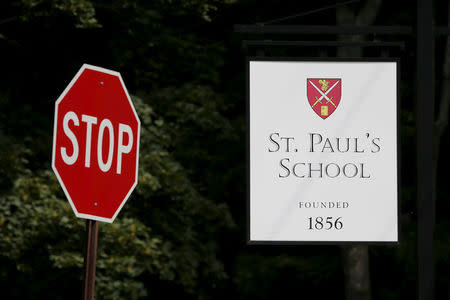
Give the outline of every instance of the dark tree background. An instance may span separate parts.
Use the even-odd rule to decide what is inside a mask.
[[[240,35],[233,32],[233,24],[262,22],[337,3],[333,1],[181,0],[112,0],[9,0],[0,2],[0,285],[3,299],[79,299],[82,293],[84,221],[75,217],[50,167],[53,129],[54,103],[84,62],[121,72],[142,121],[139,184],[114,224],[100,224],[96,295],[98,299],[154,299],[180,297],[187,299],[282,299],[294,294],[296,298],[345,299],[345,250],[337,246],[246,246],[245,125],[245,56],[263,52],[268,56],[334,56],[346,53],[375,57],[385,55],[401,58],[401,128],[402,138],[401,161],[401,242],[399,246],[371,246],[364,250],[368,253],[369,298],[378,299],[413,299],[417,297],[416,217],[415,36],[365,36],[366,40],[404,40],[406,49],[354,49],[279,47],[241,48],[241,39],[262,37],[255,35]],[[450,299],[450,280],[449,195],[446,182],[449,146],[448,120],[450,91],[450,44],[445,37],[437,37],[436,42],[436,142],[437,201],[435,241],[436,299]],[[335,25],[340,24],[415,25],[415,2],[367,0],[285,21],[281,24]],[[448,25],[449,1],[435,1],[435,24]],[[325,40],[346,39],[350,37],[286,35],[282,39]]]

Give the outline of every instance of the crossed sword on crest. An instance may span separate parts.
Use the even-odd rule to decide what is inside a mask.
[[[333,97],[329,98],[327,95],[340,81],[341,80],[336,81],[336,83],[324,93],[323,91],[313,84],[311,80],[309,80],[310,84],[322,95],[318,98],[316,96],[316,102],[311,106],[313,107],[324,98],[327,100],[327,104],[330,102],[336,109],[336,106],[334,102],[332,100]]]

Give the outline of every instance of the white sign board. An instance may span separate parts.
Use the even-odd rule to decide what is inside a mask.
[[[248,59],[249,165],[249,182],[248,243],[320,243],[359,242],[376,243],[398,243],[398,231],[397,82],[397,62],[392,60],[308,61]]]

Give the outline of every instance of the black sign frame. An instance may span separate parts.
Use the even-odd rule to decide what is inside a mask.
[[[401,189],[401,141],[400,118],[400,84],[401,80],[400,71],[400,59],[391,57],[387,58],[381,58],[377,57],[369,58],[361,58],[301,57],[276,57],[254,56],[248,56],[246,59],[246,211],[246,241],[247,245],[273,245],[277,246],[286,245],[399,245],[401,241]],[[396,64],[396,121],[397,146],[396,144],[397,156],[397,241],[292,241],[288,240],[280,241],[271,241],[251,240],[250,215],[250,131],[250,61],[294,62],[392,62]]]

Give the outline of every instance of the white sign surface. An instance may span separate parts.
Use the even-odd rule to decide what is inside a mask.
[[[250,60],[248,68],[249,98],[249,185],[249,243],[281,242],[398,242],[397,125],[397,61],[274,61]]]

